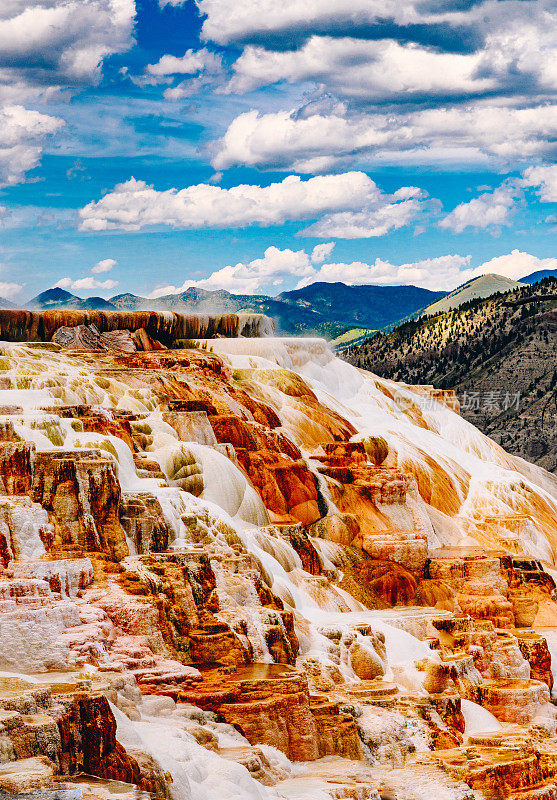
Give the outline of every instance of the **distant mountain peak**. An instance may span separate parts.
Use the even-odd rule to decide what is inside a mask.
[[[100,297],[96,296],[85,298],[81,298],[59,287],[52,287],[40,293],[23,304],[24,308],[37,311],[46,310],[66,309],[71,310],[115,310],[116,308],[112,303]]]
[[[58,302],[72,299],[76,297],[66,290],[60,287],[52,287],[38,294],[33,300],[43,302]]]
[[[546,270],[539,270],[527,275],[520,279],[521,282],[530,285],[538,282],[546,278],[553,278],[557,279],[557,269],[552,270],[548,269]]]

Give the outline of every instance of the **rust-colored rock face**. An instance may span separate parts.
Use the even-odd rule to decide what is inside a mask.
[[[299,448],[284,434],[259,423],[246,420],[230,415],[210,415],[209,420],[217,441],[221,443],[231,443],[240,464],[259,493],[266,507],[271,513],[272,522],[285,524],[298,522],[308,526],[320,518],[319,501],[315,479],[302,460]]]
[[[133,542],[138,553],[162,552],[168,549],[168,545],[171,538],[171,530],[165,519],[160,503],[154,495],[146,493],[129,493],[122,493],[119,512],[119,521],[126,534],[127,539]]]
[[[319,501],[315,478],[303,461],[295,461],[275,451],[268,450],[251,452],[244,450],[235,450],[239,460],[270,513],[271,521],[283,524],[298,522],[308,526],[320,519]]]
[[[515,679],[503,682],[489,682],[485,684],[478,690],[478,694],[484,707],[490,711],[502,722],[529,724],[539,713],[541,708],[545,705],[549,707],[550,701],[549,689],[546,684],[540,681]]]
[[[385,440],[377,441],[368,437],[367,441],[324,443],[325,456],[315,453],[315,457],[320,463],[319,472],[330,480],[330,489],[335,505],[340,511],[351,514],[356,521],[350,539],[343,542],[361,548],[374,559],[394,561],[418,576],[423,576],[427,554],[427,541],[419,521],[406,502],[408,490],[415,486],[412,477],[391,467],[377,466],[384,463],[388,456]],[[398,524],[393,524],[393,516]]]
[[[82,768],[86,773],[97,776],[136,784],[140,783],[140,771],[137,763],[116,740],[116,722],[109,708],[106,697],[85,696],[76,700],[76,714],[83,755]]]
[[[173,336],[196,339],[209,332],[256,332],[262,321],[236,318],[181,320],[175,315],[55,314],[0,316],[0,326],[12,324],[10,338],[44,335],[65,325],[72,328],[72,344],[84,344],[89,334],[75,325],[99,325],[93,349],[70,349],[55,343],[4,345],[0,391],[21,387],[21,402],[0,408],[0,790],[21,794],[36,790],[82,792],[83,800],[145,800],[144,791],[161,800],[274,800],[278,797],[332,800],[476,800],[554,800],[557,777],[556,715],[551,699],[555,583],[545,568],[552,549],[551,481],[517,471],[507,456],[455,420],[451,443],[437,446],[454,406],[452,395],[399,388],[337,363],[318,340],[220,339],[168,350]],[[479,484],[455,457],[459,435],[470,444],[461,462],[469,464],[474,450],[494,459],[493,476],[512,475],[505,487]],[[434,426],[422,406],[424,399],[445,406]]]
[[[24,495],[30,490],[32,473],[31,464],[35,448],[33,444],[28,442],[22,442],[2,441],[0,445],[0,478],[5,493],[9,495]]]
[[[531,673],[531,677],[536,680],[546,683],[551,691],[553,686],[554,678],[552,672],[552,661],[551,656],[546,639],[541,635],[531,631],[518,630],[516,633],[519,648],[523,656],[530,665]]]
[[[54,525],[54,547],[73,546],[85,550],[106,552],[117,560],[122,559],[129,552],[124,533],[119,521],[120,488],[111,458],[104,458],[101,452],[84,449],[76,451],[57,451],[37,454],[31,493],[34,501],[41,504],[51,515]]]
[[[294,761],[309,761],[319,757],[318,735],[314,717],[310,709],[307,679],[292,669],[281,665],[256,664],[239,668],[228,675],[220,673],[208,676],[193,692],[184,694],[184,699],[205,709],[218,712],[229,723],[240,729],[250,743],[262,743],[275,746]]]

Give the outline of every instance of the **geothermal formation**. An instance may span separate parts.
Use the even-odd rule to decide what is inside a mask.
[[[176,800],[549,800],[557,798],[556,712],[550,697],[557,663],[556,603],[557,487],[555,477],[507,453],[460,417],[453,393],[385,381],[336,359],[321,339],[273,339],[269,320],[258,317],[189,318],[176,315],[0,312],[0,384],[0,791],[63,800],[151,797]]]

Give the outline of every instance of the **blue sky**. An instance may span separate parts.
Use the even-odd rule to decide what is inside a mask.
[[[548,0],[288,0],[170,0],[12,0],[0,10],[0,293],[16,304],[55,284],[81,295],[109,296],[126,291],[153,296],[193,285],[242,293],[276,293],[318,280],[342,280],[349,283],[409,283],[446,290],[484,271],[516,278],[542,268],[557,269],[556,234],[557,168],[555,164],[557,70],[555,8]]]

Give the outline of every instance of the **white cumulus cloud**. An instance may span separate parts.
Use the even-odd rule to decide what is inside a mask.
[[[557,202],[557,165],[553,165],[529,167],[524,171],[522,185],[528,187],[537,187],[540,198],[543,202]]]
[[[401,44],[391,39],[367,40],[345,37],[311,36],[300,49],[281,51],[268,50],[260,46],[247,46],[233,66],[234,74],[227,87],[228,92],[245,92],[283,80],[292,83],[311,81],[324,85],[328,91],[338,96],[368,102],[397,98],[402,94],[467,94],[492,90],[497,85],[493,76],[478,73],[482,55],[477,53],[469,54],[444,53],[412,44]]]
[[[311,256],[312,263],[321,263],[326,260],[333,250],[335,246],[335,242],[329,242],[316,245],[313,249]]]
[[[118,263],[115,259],[108,258],[99,261],[92,267],[91,272],[94,274],[99,274],[108,272],[112,270]]]
[[[205,48],[198,50],[188,49],[182,58],[170,55],[165,55],[155,64],[151,64],[147,66],[147,72],[155,76],[166,76],[178,74],[184,74],[193,75],[202,71],[207,71],[214,72],[220,70],[221,66],[221,61],[220,57]]]
[[[396,265],[387,260],[378,258],[372,263],[358,261],[346,263],[326,263],[311,276],[302,278],[298,283],[297,289],[315,282],[341,282],[350,285],[379,284],[383,285],[398,284],[410,284],[432,289],[452,288],[461,282],[462,271],[469,265],[471,257],[454,254],[437,257]]]
[[[208,290],[224,289],[234,293],[244,294],[256,294],[263,286],[270,290],[281,286],[286,279],[293,279],[305,275],[310,276],[316,272],[306,251],[293,251],[289,249],[281,249],[271,246],[265,250],[264,257],[250,262],[226,266],[212,273],[208,278],[197,281],[185,281],[181,287],[169,286],[160,287],[149,296],[154,297],[181,292],[192,286]]]
[[[398,229],[407,225],[420,215],[424,207],[422,194],[418,193],[415,197],[392,197],[396,202],[381,202],[369,205],[361,210],[341,212],[326,215],[308,228],[303,233],[309,236],[329,237],[331,236],[350,239],[378,237],[386,235],[389,231]]]
[[[53,288],[71,289],[72,291],[87,290],[101,290],[105,291],[113,289],[120,284],[119,282],[111,279],[100,281],[92,277],[87,277],[76,279],[67,276],[62,278],[53,285]]]
[[[21,292],[25,284],[21,284],[14,282],[0,282],[0,296],[8,299],[12,299]]]
[[[503,225],[508,224],[510,216],[515,208],[517,200],[522,196],[522,192],[514,181],[507,181],[492,192],[487,192],[467,202],[461,203],[439,222],[439,227],[449,229],[459,234],[469,227],[480,229],[492,228],[497,231]]]
[[[10,92],[10,87],[18,87],[19,91],[28,96],[32,94],[46,98],[63,88],[96,83],[100,77],[102,60],[108,55],[126,50],[131,46],[135,11],[135,0],[50,0],[40,3],[33,0],[9,0],[0,4],[0,70],[3,78],[0,84],[0,99]]]
[[[200,184],[181,189],[158,191],[144,182],[133,179],[117,186],[97,202],[91,202],[80,211],[82,229],[99,231],[112,229],[137,230],[147,226],[165,225],[185,229],[236,227],[254,224],[265,225],[278,225],[290,220],[319,219],[318,223],[304,231],[308,235],[327,237],[377,236],[391,228],[405,224],[420,211],[420,200],[414,187],[404,187],[393,195],[387,195],[362,171],[303,179],[291,174],[281,182],[262,187],[245,184],[226,189],[210,184]],[[355,213],[355,217],[337,217],[344,212]],[[362,209],[369,215],[362,220]]]
[[[0,108],[0,186],[12,185],[22,180],[25,172],[37,166],[40,160],[44,140],[62,128],[65,123],[62,119],[25,108],[19,105],[10,105]]]
[[[466,19],[458,4],[455,12],[455,2],[438,2],[426,4],[411,0],[329,0],[306,0],[302,3],[297,0],[284,0],[279,3],[271,0],[196,0],[202,14],[206,16],[202,30],[204,37],[223,44],[236,40],[244,41],[251,38],[268,36],[274,32],[310,32],[317,29],[331,31],[376,23],[387,19],[403,26],[441,22],[446,22],[448,26],[462,24]],[[186,0],[162,0],[166,4],[179,5]]]
[[[182,292],[191,287],[212,290],[224,289],[237,294],[255,294],[262,293],[275,295],[294,286],[301,288],[316,282],[340,282],[350,285],[378,284],[383,285],[413,285],[434,290],[450,290],[467,281],[485,274],[494,273],[517,279],[541,269],[557,269],[557,258],[541,258],[516,250],[484,262],[476,267],[471,266],[472,255],[449,254],[397,264],[385,259],[377,258],[373,261],[331,262],[326,260],[332,251],[325,255],[325,262],[318,265],[314,257],[315,249],[309,254],[304,250],[279,249],[273,246],[267,248],[262,258],[225,266],[216,270],[206,278],[199,280],[186,280],[181,286],[169,285],[160,286],[151,293],[151,298]]]
[[[97,83],[101,76],[103,59],[110,54],[124,51],[131,46],[135,11],[135,0],[6,0],[0,3],[0,186],[15,184],[22,180],[27,172],[39,164],[46,136],[58,133],[65,123],[60,118],[25,107],[33,103],[43,103],[47,111],[50,101],[59,101],[89,85]]]
[[[476,277],[483,274],[496,274],[505,276],[514,280],[518,280],[540,270],[557,270],[557,258],[540,258],[531,254],[514,249],[510,253],[492,258],[471,271],[469,277]]]
[[[286,111],[261,112],[253,110],[240,114],[231,122],[222,138],[216,142],[212,165],[218,170],[240,165],[311,173],[328,171],[341,165],[349,165],[356,160],[370,164],[437,164],[442,166],[465,163],[483,166],[491,164],[507,164],[519,160],[549,157],[557,131],[557,105],[547,103],[541,107],[515,108],[485,100],[472,102],[454,107],[442,105],[435,107],[406,110],[401,105],[387,112],[377,110],[350,112],[340,103],[325,111],[311,108]]]

